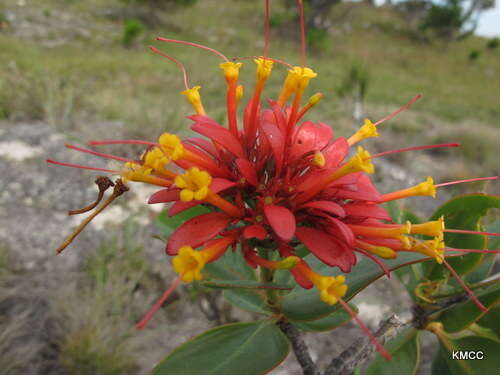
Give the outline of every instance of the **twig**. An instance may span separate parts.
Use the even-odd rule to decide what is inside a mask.
[[[355,368],[362,364],[373,356],[375,352],[375,346],[370,344],[369,340],[364,337],[357,340],[337,357],[332,360],[325,370],[324,375],[344,375],[351,374]],[[390,340],[400,333],[405,328],[413,324],[413,320],[409,320],[405,322],[401,321],[396,315],[393,315],[381,323],[378,330],[376,331],[375,336],[382,344]]]
[[[278,324],[282,332],[287,336],[291,343],[295,355],[303,371],[303,375],[320,375],[314,362],[311,357],[308,349],[303,339],[300,331],[294,326],[290,323],[285,321],[278,322]]]

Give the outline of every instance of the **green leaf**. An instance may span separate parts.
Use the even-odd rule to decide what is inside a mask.
[[[174,350],[153,369],[150,375],[235,375],[249,375],[266,374],[281,363],[289,353],[289,343],[287,339],[274,322],[267,320],[254,322],[229,324],[212,329],[190,340]]]
[[[378,355],[370,365],[364,375],[377,375],[398,374],[412,375],[416,373],[418,369],[420,361],[420,353],[419,332],[414,329],[407,329],[386,345],[386,349],[392,354],[392,360],[388,361]]]
[[[435,220],[444,215],[446,228],[454,229],[477,230],[481,230],[480,219],[487,214],[488,210],[492,208],[500,208],[500,198],[496,196],[481,194],[470,194],[460,196],[450,200],[437,209],[435,213],[432,215],[431,220]],[[485,249],[487,241],[486,236],[465,234],[449,233],[445,233],[445,242],[447,247],[470,249]],[[453,268],[460,274],[464,274],[473,270],[480,262],[484,254],[478,253],[473,253],[458,257],[450,258],[448,261]],[[444,278],[447,273],[443,268],[429,263],[424,268],[427,278],[433,280]]]
[[[273,311],[267,304],[264,296],[257,292],[253,290],[243,289],[236,290],[235,288],[230,290],[225,290],[223,293],[224,298],[230,303],[240,308],[248,311],[260,313],[268,315],[272,315]]]
[[[304,322],[297,322],[291,321],[291,323],[300,329],[304,331],[315,332],[321,332],[333,330],[347,323],[353,319],[350,314],[343,310],[337,310],[337,311],[325,317],[316,320]],[[358,310],[353,304],[349,304],[352,309],[357,312]]]
[[[206,264],[204,271],[212,278],[223,280],[256,280],[256,276],[255,272],[245,261],[241,251],[240,251],[239,247],[234,251],[226,251],[223,257],[212,263]]]
[[[451,307],[440,314],[438,319],[444,326],[445,331],[449,333],[453,333],[462,331],[482,317],[485,313],[481,311],[470,299],[466,301]],[[496,283],[478,291],[474,292],[483,305],[488,308],[494,306],[500,302],[500,283]]]
[[[493,268],[497,254],[491,253],[489,254],[484,254],[484,255],[480,262],[474,270],[464,276],[464,280],[469,284],[479,283],[485,279],[489,276]]]
[[[209,209],[202,205],[198,205],[193,207],[178,214],[174,216],[169,216],[167,210],[162,211],[158,216],[155,221],[156,225],[160,231],[163,237],[169,237],[172,233],[178,227],[183,223],[193,217],[203,214],[211,212]]]
[[[497,305],[497,306],[493,308],[478,321],[478,324],[484,327],[490,328],[490,329],[499,334],[500,334],[500,305]]]
[[[206,287],[216,289],[260,289],[267,290],[265,289],[284,290],[291,290],[292,288],[288,285],[282,285],[274,283],[263,283],[258,281],[252,280],[219,280],[215,279],[201,282],[199,283]]]
[[[282,298],[281,312],[291,320],[298,321],[308,321],[318,319],[326,316],[338,309],[340,305],[329,305],[320,300],[318,290],[314,288],[307,290],[297,286],[290,293]],[[359,292],[384,274],[377,264],[367,258],[362,258],[353,268],[351,272],[346,275],[346,283],[349,289],[343,299],[347,301],[352,298]],[[384,261],[389,268],[397,268],[402,266],[409,262],[416,262],[427,258],[420,254],[402,252],[398,254],[398,258]],[[332,275],[334,276],[342,274],[337,268],[327,266],[312,256],[308,256],[306,259],[309,265],[318,272],[324,275]]]
[[[463,338],[454,340],[448,338],[446,344],[441,343],[439,352],[433,363],[432,370],[432,375],[483,375],[495,373],[500,367],[500,342],[482,337],[473,336]],[[484,356],[482,360],[477,359],[459,360],[452,358],[452,351],[471,352],[477,353],[481,352]]]

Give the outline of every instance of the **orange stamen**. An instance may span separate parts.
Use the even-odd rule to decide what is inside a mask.
[[[183,79],[185,88],[187,91],[189,88],[188,80],[187,76],[187,72],[183,63],[176,59],[160,51],[156,48],[153,46],[149,46],[150,50],[155,53],[159,55],[168,59],[178,65],[183,75]]]
[[[225,61],[229,61],[227,57],[225,55],[218,51],[212,48],[199,44],[191,42],[165,38],[161,37],[157,37],[156,40],[165,42],[174,43],[192,46],[202,49],[206,50],[215,54],[220,57]]]
[[[422,97],[422,95],[418,94],[420,95],[417,95],[413,98],[407,103],[403,106],[389,115],[383,118],[375,123],[373,124],[376,126],[382,123],[391,119],[401,112],[407,109],[414,103]]]

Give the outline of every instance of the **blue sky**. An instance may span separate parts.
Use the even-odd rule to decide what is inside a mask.
[[[495,36],[500,37],[500,1],[497,0],[495,8],[491,10],[485,11],[480,18],[478,27],[476,31],[476,34],[489,37]]]

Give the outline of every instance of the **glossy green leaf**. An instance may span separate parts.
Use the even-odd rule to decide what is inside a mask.
[[[281,309],[285,316],[294,321],[308,321],[318,319],[326,316],[338,309],[340,305],[329,305],[320,300],[318,290],[314,288],[307,290],[297,286],[290,293],[283,297]],[[377,264],[367,258],[362,258],[353,268],[351,272],[346,275],[346,283],[348,286],[347,294],[343,297],[346,301],[352,298],[360,291],[376,280],[384,274]],[[409,262],[415,262],[427,258],[419,254],[403,252],[399,254],[397,259],[391,260],[386,260],[385,262],[389,268],[397,268],[402,266]],[[322,263],[313,256],[308,256],[306,259],[310,266],[318,272],[324,275],[338,275],[343,274],[336,268],[330,267]]]
[[[385,346],[392,356],[392,360],[388,361],[378,355],[366,370],[365,375],[377,375],[400,374],[411,375],[416,374],[420,363],[420,353],[419,332],[414,329],[408,329],[399,335]]]
[[[478,321],[478,324],[484,327],[486,327],[494,331],[495,332],[500,335],[500,305],[495,305],[497,306],[493,308]]]
[[[202,205],[198,205],[193,207],[174,216],[169,216],[167,210],[163,210],[158,216],[155,221],[155,223],[158,228],[163,236],[166,237],[170,236],[173,231],[183,223],[193,217],[203,214],[211,212],[209,209]]]
[[[253,290],[243,289],[235,290],[237,289],[231,289],[223,291],[223,295],[226,300],[233,305],[245,310],[264,314],[271,315],[273,312],[267,304],[263,294],[260,293]]]
[[[433,363],[432,370],[432,375],[483,375],[496,373],[500,366],[500,342],[476,336],[470,336],[456,340],[448,339],[447,345],[440,345],[440,349]],[[453,359],[453,351],[458,351],[471,353],[483,353],[484,359]]]
[[[452,333],[462,331],[482,317],[485,313],[478,308],[469,298],[468,300],[452,307],[446,310],[439,315],[438,319],[444,326],[445,332]],[[488,308],[494,306],[500,302],[500,282],[487,287],[483,290],[475,291],[475,294],[484,306]]]
[[[154,368],[151,375],[242,375],[251,375],[266,374],[281,363],[286,357],[290,350],[288,340],[273,321],[266,320],[254,322],[229,324],[212,329],[190,340],[173,351]]]
[[[346,311],[340,309],[327,316],[313,321],[297,322],[291,321],[292,324],[296,326],[300,329],[304,331],[315,332],[321,332],[333,330],[347,323],[353,319]],[[358,310],[353,304],[349,304],[352,309],[357,312]]]
[[[464,275],[464,280],[469,284],[479,283],[485,279],[489,276],[493,268],[497,254],[489,253],[491,254],[484,254],[480,262],[474,270],[468,274]]]
[[[496,196],[481,194],[471,194],[460,196],[450,200],[437,209],[435,213],[431,216],[432,221],[444,215],[446,228],[454,229],[477,230],[481,230],[481,226],[480,219],[487,214],[488,210],[492,208],[500,208],[500,198]],[[476,249],[485,249],[487,242],[486,236],[465,234],[449,233],[445,233],[445,242],[447,246],[453,248]],[[480,253],[472,253],[460,257],[456,257],[448,260],[451,266],[460,274],[464,274],[473,270],[479,263],[484,255]],[[443,278],[447,271],[442,268],[430,263],[424,267],[426,277],[433,280]]]
[[[206,287],[214,289],[260,289],[264,290],[268,289],[277,290],[291,290],[292,288],[287,285],[282,285],[275,283],[263,283],[258,281],[252,280],[223,280],[213,279],[199,283]]]

